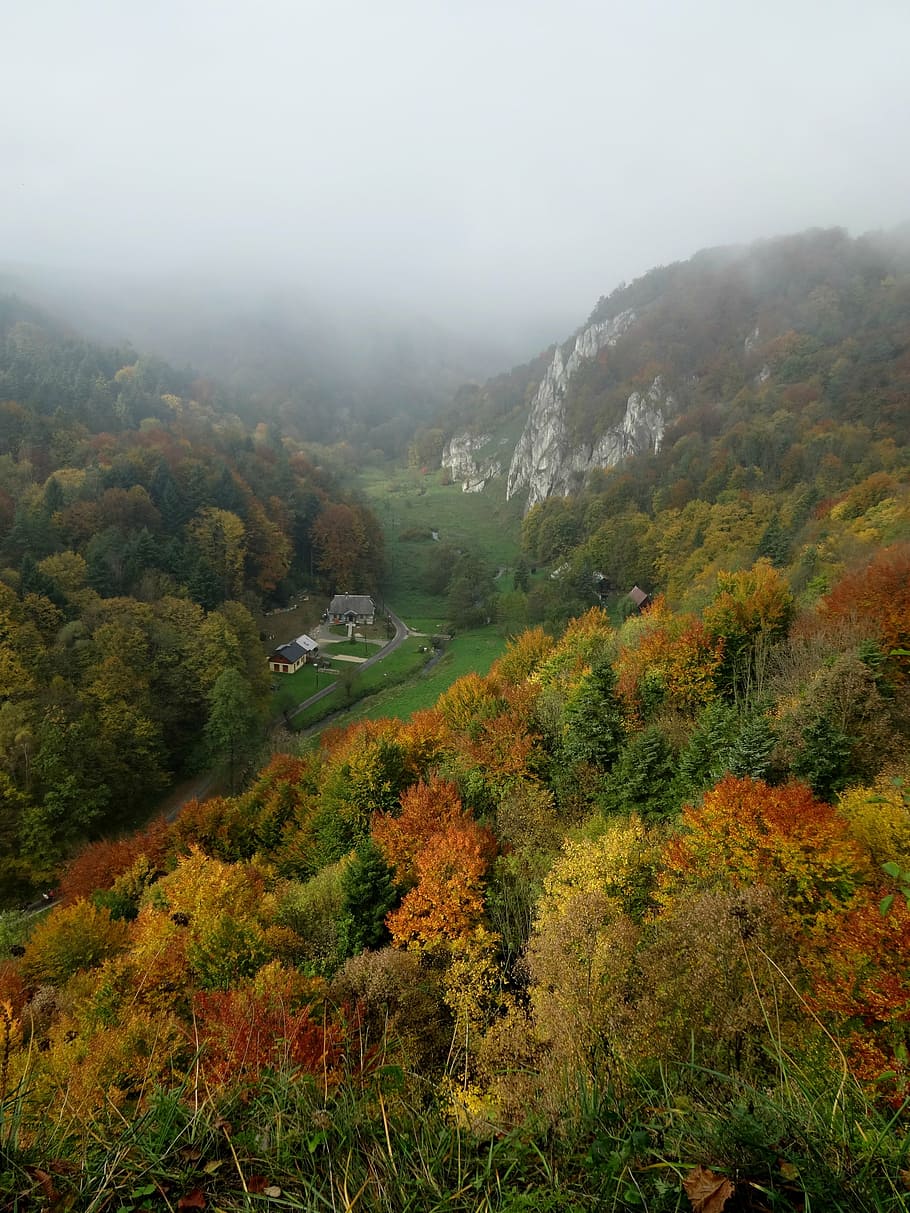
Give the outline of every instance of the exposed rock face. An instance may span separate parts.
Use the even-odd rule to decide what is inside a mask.
[[[629,396],[622,421],[605,432],[593,445],[572,445],[567,431],[563,401],[570,379],[583,360],[592,358],[604,347],[614,345],[635,320],[635,314],[630,310],[619,314],[611,320],[588,327],[576,340],[574,349],[565,361],[559,347],[534,399],[528,421],[518,443],[510,465],[507,488],[508,497],[528,487],[528,508],[551,495],[566,495],[576,490],[590,470],[615,465],[626,456],[659,449],[663,437],[666,417],[675,404],[658,375],[646,393],[634,392]]]
[[[449,469],[454,480],[462,480],[462,490],[466,492],[477,492],[482,490],[491,478],[502,475],[502,464],[497,460],[477,461],[475,453],[489,443],[490,439],[489,435],[473,435],[466,432],[452,437],[444,448],[441,458],[441,466]]]

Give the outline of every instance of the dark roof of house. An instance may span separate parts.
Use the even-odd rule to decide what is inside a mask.
[[[269,658],[270,661],[285,662],[289,664],[293,664],[300,660],[301,657],[305,656],[305,650],[295,640],[289,643],[279,647]]]
[[[376,610],[371,596],[361,595],[340,594],[333,597],[329,609],[330,613],[342,615],[350,611],[362,615],[372,615]]]
[[[628,595],[636,606],[640,606],[650,599],[650,594],[639,587],[635,585]]]

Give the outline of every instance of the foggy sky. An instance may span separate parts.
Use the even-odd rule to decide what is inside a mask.
[[[321,0],[5,0],[0,85],[0,260],[271,284],[295,284],[392,305],[420,306],[442,318],[565,317],[561,332],[580,323],[600,295],[654,265],[688,257],[700,247],[840,224],[855,234],[910,219],[910,71],[910,5],[904,0],[751,0],[548,0]]]

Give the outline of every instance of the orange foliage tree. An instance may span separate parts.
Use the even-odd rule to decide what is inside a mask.
[[[648,709],[664,703],[684,711],[694,711],[712,701],[717,695],[717,676],[724,656],[724,642],[721,637],[709,634],[701,620],[691,615],[676,616],[666,611],[659,599],[646,616],[636,642],[622,647],[617,664],[617,692],[629,717],[635,720],[647,715]]]
[[[845,576],[819,604],[819,614],[822,620],[859,622],[864,630],[875,637],[890,658],[889,671],[901,681],[906,681],[910,670],[910,658],[906,654],[910,647],[910,545],[902,544],[887,548],[878,553],[868,565]]]
[[[145,856],[153,867],[161,867],[168,853],[170,842],[170,826],[162,816],[138,833],[114,841],[102,840],[88,845],[72,860],[60,880],[58,892],[61,904],[70,905],[96,891],[110,888],[118,876],[129,870],[140,856]]]
[[[408,789],[401,795],[399,815],[379,814],[374,817],[372,825],[373,838],[394,870],[399,883],[410,883],[416,879],[415,861],[418,853],[435,832],[447,829],[463,817],[464,811],[455,784],[435,777],[429,783],[419,782]]]
[[[421,849],[416,859],[417,885],[406,895],[398,909],[389,914],[387,923],[394,942],[398,945],[431,943],[458,938],[471,930],[483,911],[482,879],[494,849],[490,833],[468,819],[433,835]]]
[[[685,806],[681,834],[666,847],[658,900],[667,905],[694,889],[763,885],[777,892],[785,912],[797,928],[823,928],[828,921],[836,921],[850,905],[860,885],[871,877],[870,861],[858,843],[850,837],[848,825],[829,804],[816,799],[806,785],[795,783],[773,788],[760,780],[727,776],[706,794],[700,807]]]
[[[473,738],[466,746],[466,754],[472,762],[483,770],[487,778],[512,780],[525,774],[529,757],[538,739],[529,726],[538,691],[527,683],[506,689],[500,713],[482,721]]]
[[[396,945],[428,944],[460,937],[476,923],[483,909],[482,880],[496,847],[490,831],[478,825],[463,807],[454,784],[436,779],[410,788],[401,798],[401,816],[378,815],[373,822],[373,837],[401,883],[415,882],[397,910],[391,913],[386,921]]]

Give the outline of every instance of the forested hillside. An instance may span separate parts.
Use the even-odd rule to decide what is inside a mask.
[[[251,426],[262,420],[279,427],[283,435],[314,444],[347,443],[359,457],[401,458],[414,429],[440,409],[465,380],[482,379],[535,344],[517,332],[508,338],[475,324],[472,336],[456,325],[438,322],[426,310],[389,302],[372,303],[353,294],[340,299],[301,284],[268,289],[253,281],[224,281],[219,274],[161,281],[124,277],[95,266],[92,273],[66,273],[36,266],[6,268],[0,260],[0,291],[40,301],[52,315],[64,317],[95,342],[123,341],[125,334],[134,346],[178,366],[188,365],[218,381],[218,395]]]
[[[0,825],[0,897],[8,902],[39,881],[47,881],[72,843],[154,802],[171,779],[205,762],[203,734],[218,686],[242,699],[250,731],[257,734],[268,697],[267,673],[252,612],[264,602],[283,601],[300,587],[351,577],[366,591],[376,588],[382,571],[382,538],[371,511],[342,494],[330,474],[264,424],[250,429],[225,408],[217,385],[132,351],[96,346],[12,297],[0,303]]]
[[[539,628],[519,636],[487,677],[466,676],[411,721],[361,725],[329,735],[316,753],[277,757],[242,796],[191,805],[174,824],[85,850],[61,882],[62,905],[37,926],[6,920],[15,958],[0,967],[8,1057],[3,1079],[16,1116],[15,1142],[7,1142],[6,1180],[28,1190],[39,1167],[57,1191],[98,1192],[102,1153],[143,1209],[179,1199],[243,1208],[243,1191],[282,1193],[299,1208],[358,1192],[362,1208],[682,1208],[702,1184],[749,1209],[894,1209],[905,1208],[910,836],[906,751],[910,722],[910,554],[899,546],[841,580],[809,610],[799,610],[784,577],[767,561],[718,577],[703,612],[673,611],[662,599],[615,630],[598,608],[575,620],[558,641]]]
[[[578,476],[574,494],[548,496],[526,514],[523,540],[528,565],[560,566],[558,581],[533,585],[525,601],[528,621],[558,623],[595,603],[594,578],[603,598],[618,602],[635,583],[679,603],[703,606],[718,571],[744,568],[763,556],[785,571],[796,595],[807,604],[882,545],[907,537],[907,478],[910,423],[910,242],[898,236],[854,238],[835,230],[812,232],[738,249],[709,250],[617,289],[595,307],[587,325],[635,315],[615,341],[581,362],[552,406],[565,443],[543,447],[542,462],[577,459],[656,381],[665,402],[660,448]],[[526,383],[523,407],[494,380],[476,395],[475,417],[460,414],[452,426],[484,429],[495,446],[497,421],[524,411],[540,365],[512,372],[509,382]]]

